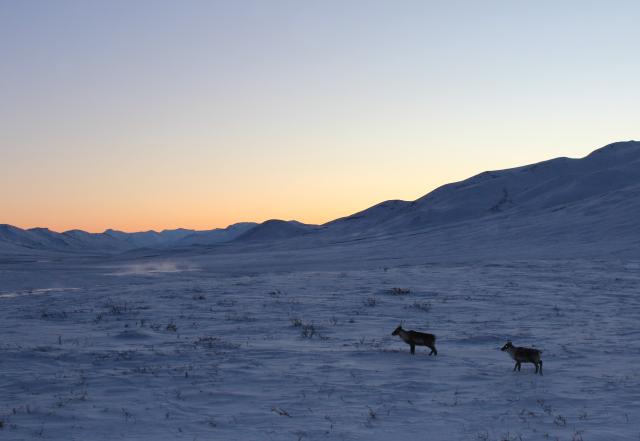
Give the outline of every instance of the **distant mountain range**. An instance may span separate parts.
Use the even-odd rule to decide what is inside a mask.
[[[12,253],[47,251],[78,253],[117,253],[140,248],[168,249],[189,247],[243,244],[274,246],[289,243],[308,246],[394,236],[420,230],[427,238],[431,232],[441,234],[444,227],[456,232],[452,239],[468,235],[476,237],[497,229],[506,237],[512,234],[512,240],[549,241],[571,236],[574,242],[586,243],[605,239],[631,244],[640,243],[640,229],[637,220],[640,215],[640,142],[630,141],[610,144],[581,159],[558,158],[522,167],[482,173],[460,182],[445,185],[414,201],[386,201],[358,213],[317,226],[293,221],[271,220],[258,224],[249,222],[235,224],[223,229],[200,231],[182,229],[131,233],[109,230],[102,233],[89,233],[75,229],[58,234],[43,227],[25,230],[9,225],[0,225],[0,251]]]
[[[128,233],[109,229],[102,233],[90,233],[80,230],[74,230],[58,233],[45,228],[34,228],[25,230],[6,224],[0,224],[0,250],[15,251],[21,250],[28,251],[46,250],[52,251],[111,253],[120,252],[140,248],[153,248],[182,247],[196,245],[209,245],[230,242],[259,225],[251,222],[232,224],[226,228],[199,231],[184,229]]]

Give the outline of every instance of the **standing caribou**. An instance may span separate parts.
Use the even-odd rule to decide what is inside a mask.
[[[407,331],[403,329],[401,325],[393,331],[392,335],[399,336],[406,343],[410,345],[411,354],[415,354],[415,346],[424,346],[428,347],[432,350],[428,355],[437,355],[437,351],[435,345],[436,336],[432,334],[419,332],[411,330]]]
[[[542,367],[543,363],[540,357],[541,353],[540,350],[531,348],[514,346],[510,340],[500,350],[508,353],[515,362],[514,371],[520,371],[522,362],[531,363],[535,365],[535,373],[542,375]]]

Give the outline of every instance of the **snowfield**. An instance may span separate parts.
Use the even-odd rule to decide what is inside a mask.
[[[0,265],[0,319],[3,331],[0,365],[0,440],[126,440],[561,440],[608,441],[640,439],[640,260],[596,259],[561,259],[425,263],[315,270],[270,268],[265,261],[260,270],[239,266],[233,271],[197,260],[174,262],[150,259],[128,261],[81,259],[23,262],[4,260]],[[513,372],[513,361],[498,349],[510,338],[516,344],[543,349],[544,376],[534,375],[532,364],[523,364],[522,372]],[[428,357],[429,348],[419,347],[412,357],[408,346],[390,333],[402,320],[405,328],[436,333],[439,355]]]
[[[211,231],[177,230],[141,233],[28,230],[0,224],[0,387],[0,440],[106,440],[325,440],[640,441],[640,143],[632,141],[608,145],[581,159],[558,158],[529,166],[485,173],[440,188],[413,202],[389,201],[320,226],[275,220],[260,224],[242,223]],[[524,363],[520,372],[513,372],[514,361],[498,349],[507,341],[541,349],[545,376],[534,375],[534,365]],[[407,344],[390,334],[402,321],[404,328],[436,334],[438,357],[422,346],[413,357]]]

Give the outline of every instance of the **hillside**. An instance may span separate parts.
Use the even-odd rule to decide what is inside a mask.
[[[468,221],[476,221],[508,215],[525,217],[532,216],[550,209],[561,209],[578,204],[592,205],[596,200],[606,205],[605,196],[624,190],[630,190],[627,196],[631,197],[634,187],[640,185],[640,142],[631,141],[612,144],[602,148],[581,159],[558,158],[531,165],[498,171],[487,171],[463,181],[445,185],[412,202],[398,201],[388,201],[347,217],[330,222],[326,226],[337,232],[357,234],[392,234],[396,232]]]
[[[196,231],[185,229],[128,233],[111,230],[96,234],[75,230],[59,234],[43,228],[24,230],[8,225],[0,225],[0,253],[51,251],[103,253],[116,253],[144,247],[165,250],[226,244],[242,249],[248,245],[281,248],[308,248],[369,239],[402,240],[407,234],[418,234],[407,247],[430,244],[430,248],[458,248],[481,244],[486,247],[509,240],[514,244],[533,244],[545,246],[549,241],[577,244],[604,242],[603,247],[613,252],[625,249],[638,238],[638,229],[633,219],[640,217],[640,142],[631,141],[610,144],[581,159],[558,158],[511,169],[484,172],[465,180],[445,185],[414,201],[385,201],[358,213],[317,226],[308,225],[295,221],[270,220],[262,223],[238,223],[223,229]]]

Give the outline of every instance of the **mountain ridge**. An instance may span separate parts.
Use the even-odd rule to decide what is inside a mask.
[[[594,211],[594,202],[606,207],[605,195],[635,197],[634,186],[640,186],[640,141],[628,141],[609,144],[594,151],[582,158],[560,157],[518,167],[482,172],[464,180],[443,185],[413,201],[393,200],[384,201],[366,209],[318,226],[298,222],[272,219],[259,224],[248,222],[235,223],[225,228],[201,231],[181,229],[127,233],[110,229],[102,233],[88,233],[81,230],[73,230],[57,233],[45,228],[22,229],[6,224],[0,225],[0,249],[18,250],[95,251],[114,253],[140,248],[163,248],[218,245],[223,244],[255,244],[305,240],[320,243],[366,238],[468,222],[485,222],[504,217],[534,217],[549,210],[561,210],[569,206],[581,205]],[[578,218],[571,220],[579,223],[581,215],[575,214]]]

